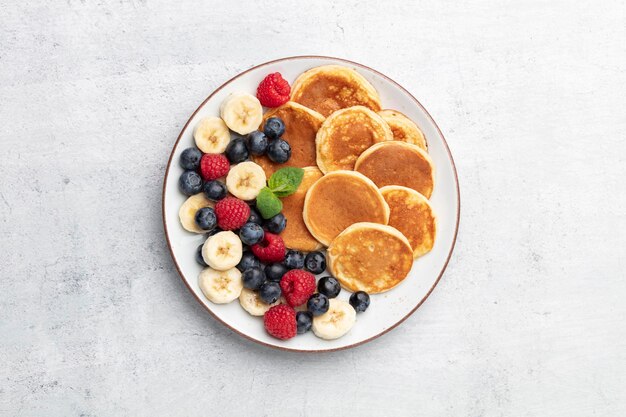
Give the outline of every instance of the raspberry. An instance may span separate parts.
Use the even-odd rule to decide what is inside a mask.
[[[270,263],[274,263],[283,261],[285,257],[286,251],[285,245],[283,239],[278,235],[267,232],[265,232],[263,241],[251,246],[251,249],[255,256],[263,262]]]
[[[290,88],[289,83],[283,79],[280,73],[276,72],[268,75],[262,80],[257,89],[257,97],[263,106],[270,107],[278,107],[285,103],[289,100]]]
[[[223,230],[234,230],[239,228],[245,224],[250,214],[250,207],[243,201],[233,197],[226,197],[216,203],[214,210],[217,217],[217,225]]]
[[[220,154],[204,154],[201,159],[200,164],[200,172],[202,177],[204,181],[208,181],[217,179],[222,177],[228,174],[230,168],[230,164],[228,160],[224,155]]]
[[[296,314],[295,310],[291,307],[285,304],[281,304],[270,308],[264,315],[264,325],[267,332],[271,335],[279,339],[286,340],[294,337],[297,333]]]
[[[307,271],[294,269],[287,272],[282,278],[280,282],[280,286],[284,296],[288,304],[294,307],[304,304],[315,291],[316,285],[315,276]]]

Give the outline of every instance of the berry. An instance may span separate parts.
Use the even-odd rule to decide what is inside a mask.
[[[314,292],[316,287],[315,278],[311,273],[303,270],[290,270],[282,278],[280,282],[280,286],[288,304],[294,307],[304,304]]]
[[[202,152],[196,148],[186,148],[181,154],[179,162],[181,167],[186,170],[194,170],[194,171],[198,170],[202,156]]]
[[[252,251],[262,262],[271,263],[281,262],[284,260],[286,251],[284,241],[280,236],[267,232],[264,235],[264,239],[259,243],[251,246]]]
[[[281,213],[279,213],[264,222],[264,227],[269,231],[273,233],[278,234],[282,232],[285,228],[287,223],[286,217]]]
[[[250,268],[257,267],[261,266],[260,262],[254,255],[251,251],[247,250],[243,252],[241,260],[236,267],[242,272]]]
[[[218,201],[226,197],[227,193],[227,189],[225,184],[217,180],[213,180],[206,183],[205,184],[203,189],[205,194],[208,199],[214,201]]]
[[[276,263],[265,266],[265,270],[266,278],[270,281],[276,282],[280,282],[283,276],[288,270],[283,264],[279,263]]]
[[[288,269],[304,269],[304,262],[305,258],[302,252],[295,250],[288,250],[285,256],[283,263]]]
[[[327,276],[322,278],[318,281],[317,289],[319,293],[323,294],[329,298],[335,298],[341,292],[341,287],[339,281],[335,278],[331,276]]]
[[[250,214],[250,207],[243,201],[233,197],[226,197],[216,203],[214,209],[217,216],[218,226],[224,230],[234,230],[239,228],[245,224]]]
[[[256,155],[263,155],[266,151],[269,143],[268,139],[264,133],[259,131],[255,131],[247,135],[247,146],[251,154]]]
[[[265,275],[263,271],[260,267],[253,267],[247,269],[243,271],[242,275],[243,287],[254,290],[258,290],[265,281]]]
[[[251,207],[250,208],[250,215],[248,219],[248,222],[253,223],[257,223],[255,224],[261,225],[263,224],[263,220],[259,213],[257,212],[255,208]]]
[[[257,89],[257,97],[263,106],[268,107],[277,107],[285,103],[289,100],[291,89],[288,82],[282,78],[280,73],[276,72],[268,75],[262,80]]]
[[[224,155],[220,154],[204,154],[200,162],[200,171],[202,178],[206,181],[214,180],[226,176],[228,173],[230,168],[230,164],[228,160]]]
[[[301,311],[296,313],[297,334],[303,334],[310,330],[312,326],[312,314],[307,311]]]
[[[323,294],[319,293],[315,293],[308,299],[307,304],[307,308],[310,313],[314,316],[319,316],[327,312],[329,308],[329,300],[327,296]]]
[[[366,292],[362,291],[357,291],[351,295],[348,302],[352,305],[356,312],[364,312],[369,307],[370,303],[370,296]]]
[[[270,308],[264,315],[264,327],[269,334],[277,338],[285,340],[294,337],[297,331],[296,318],[295,310],[291,307],[285,304],[281,304]]]
[[[275,117],[269,117],[265,123],[263,133],[270,139],[278,139],[284,134],[285,130],[285,125],[282,119]]]
[[[244,161],[248,159],[249,154],[244,138],[237,138],[230,141],[225,151],[226,156],[231,163],[239,163]]]
[[[195,258],[196,262],[200,265],[204,267],[208,266],[204,260],[202,254],[203,243],[200,245],[199,245],[196,251]]]
[[[218,227],[215,227],[215,228],[211,230],[206,232],[206,236],[207,238],[212,236],[222,231],[224,231]]]
[[[272,304],[276,302],[280,297],[282,293],[280,286],[277,282],[268,281],[263,283],[259,289],[259,295],[263,302],[268,304]]]
[[[242,226],[239,232],[239,236],[242,242],[247,245],[253,245],[258,243],[263,240],[264,232],[261,226],[255,223],[248,222]]]
[[[202,189],[202,178],[194,171],[186,171],[179,177],[179,187],[181,191],[184,195],[190,196],[199,193]]]
[[[304,267],[306,269],[314,274],[319,274],[325,271],[326,267],[326,259],[323,253],[318,251],[314,251],[307,254],[305,258]]]
[[[214,209],[209,207],[203,207],[196,212],[195,217],[196,224],[202,229],[207,231],[212,230],[217,226],[217,218]]]
[[[288,161],[291,156],[291,148],[288,142],[282,139],[275,139],[269,144],[267,154],[270,160],[277,163],[284,163]]]

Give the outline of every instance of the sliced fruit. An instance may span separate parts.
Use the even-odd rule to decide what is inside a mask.
[[[313,322],[312,329],[315,335],[323,339],[331,340],[336,339],[346,334],[352,327],[356,320],[356,313],[353,307],[348,302],[336,298],[332,298],[327,312],[319,316],[313,318]]]
[[[222,103],[220,107],[220,113],[221,117],[227,126],[232,130],[240,134],[244,135],[252,132],[258,128],[262,121],[263,112],[261,104],[257,98],[250,94],[242,92],[236,92],[228,96]]]
[[[258,292],[245,288],[243,288],[239,297],[239,301],[243,309],[253,316],[263,316],[272,306],[280,304],[282,300],[280,299],[272,304],[267,304],[262,301]]]
[[[223,271],[228,270],[236,266],[240,261],[242,257],[242,243],[238,236],[231,231],[222,231],[208,238],[203,247],[202,254],[204,261],[212,268],[216,270]]]
[[[266,186],[266,176],[264,170],[257,164],[250,161],[246,161],[231,167],[226,179],[226,185],[229,192],[236,197],[245,200],[252,200],[256,198],[261,190]]]
[[[230,140],[230,133],[226,124],[220,117],[208,117],[200,120],[194,130],[194,138],[196,145],[202,152],[210,154],[220,154],[224,152]]]
[[[201,229],[197,224],[195,218],[196,212],[200,209],[206,207],[213,207],[214,203],[206,198],[205,193],[200,193],[191,196],[182,204],[179,210],[179,216],[181,224],[185,230],[195,233],[206,233],[206,230]]]
[[[223,304],[228,303],[239,297],[243,288],[241,277],[241,273],[237,268],[232,268],[224,271],[220,271],[207,267],[200,272],[199,279],[199,286],[205,296],[212,302],[218,304]]]

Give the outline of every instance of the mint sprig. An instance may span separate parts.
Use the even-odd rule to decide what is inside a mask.
[[[257,197],[256,202],[256,206],[263,218],[268,219],[276,215],[281,212],[283,206],[279,197],[286,197],[296,192],[303,179],[304,171],[302,168],[286,167],[278,170],[271,176],[268,182],[268,186],[263,188]]]

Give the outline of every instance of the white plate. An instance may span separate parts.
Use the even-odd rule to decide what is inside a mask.
[[[283,349],[299,351],[321,351],[342,349],[355,346],[371,340],[394,328],[415,311],[429,295],[443,274],[454,247],[458,227],[460,206],[458,184],[454,163],[444,137],[432,118],[418,101],[407,91],[389,78],[374,70],[356,63],[336,58],[311,56],[286,58],[262,64],[243,72],[221,86],[202,103],[185,125],[175,144],[170,157],[165,175],[162,205],[166,238],[175,264],[183,280],[199,302],[219,321],[244,337],[262,344]],[[305,70],[325,64],[338,64],[354,68],[371,82],[380,94],[383,107],[399,110],[417,123],[426,135],[430,155],[434,161],[436,169],[434,192],[430,201],[438,217],[438,233],[433,250],[428,254],[416,260],[408,277],[398,286],[387,293],[372,295],[370,308],[364,313],[358,314],[356,323],[349,333],[339,339],[328,341],[317,338],[310,332],[285,341],[273,338],[265,332],[261,318],[251,316],[242,309],[237,300],[227,305],[214,305],[204,297],[199,287],[197,278],[201,268],[194,260],[196,247],[203,241],[203,236],[186,232],[179,223],[178,214],[179,208],[186,198],[178,189],[178,179],[182,172],[178,162],[181,151],[194,145],[192,133],[195,125],[202,117],[219,115],[219,105],[228,94],[234,91],[243,91],[255,94],[257,85],[268,73],[279,72],[291,83]],[[347,299],[350,293],[343,290],[339,297]]]

